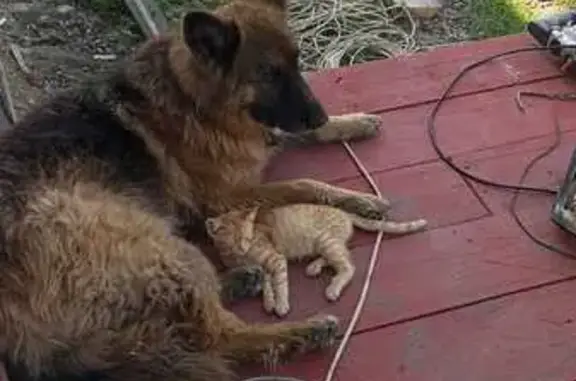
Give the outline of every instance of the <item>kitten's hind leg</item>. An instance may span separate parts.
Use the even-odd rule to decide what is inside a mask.
[[[325,292],[326,298],[331,301],[335,301],[340,297],[343,290],[350,282],[355,272],[355,267],[350,258],[350,253],[345,243],[337,239],[329,239],[324,241],[320,245],[320,250],[321,254],[329,265],[334,268],[336,274],[331,281]]]
[[[312,261],[306,266],[306,270],[305,271],[306,275],[310,277],[316,277],[320,275],[324,268],[328,266],[328,262],[327,264],[325,257],[318,257]]]

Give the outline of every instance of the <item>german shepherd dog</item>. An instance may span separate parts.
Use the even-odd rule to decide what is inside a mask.
[[[271,324],[248,324],[223,307],[223,294],[240,295],[240,285],[248,295],[259,286],[246,281],[249,270],[234,269],[220,278],[211,262],[193,242],[184,238],[181,231],[200,229],[205,218],[242,206],[275,207],[292,203],[330,204],[361,216],[376,219],[384,216],[388,204],[369,194],[364,194],[305,179],[261,184],[261,172],[273,154],[290,142],[318,143],[368,137],[378,133],[379,118],[362,114],[328,117],[298,71],[298,53],[287,30],[284,0],[235,0],[211,13],[195,11],[185,14],[177,31],[144,43],[117,71],[78,90],[62,93],[35,110],[0,138],[0,350],[13,380],[77,379],[131,381],[221,381],[233,379],[231,363],[277,358],[321,348],[335,340],[338,320],[332,316],[316,316],[300,321]]]

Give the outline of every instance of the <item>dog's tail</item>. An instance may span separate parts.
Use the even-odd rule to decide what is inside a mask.
[[[423,219],[419,219],[411,221],[402,222],[398,222],[386,220],[377,220],[364,218],[353,214],[349,214],[354,226],[363,230],[371,232],[382,232],[396,235],[413,233],[425,229],[427,225],[427,221]]]

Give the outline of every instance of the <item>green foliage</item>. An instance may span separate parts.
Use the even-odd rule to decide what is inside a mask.
[[[472,36],[481,38],[499,36],[518,33],[524,31],[526,22],[536,16],[536,9],[530,0],[471,0],[470,13],[472,21],[470,31]]]
[[[492,37],[519,33],[523,31],[527,22],[537,17],[540,12],[548,10],[555,11],[566,9],[572,7],[576,8],[576,0],[553,0],[543,10],[541,1],[537,0],[470,0],[470,16],[472,21],[470,28],[471,35],[475,37]]]

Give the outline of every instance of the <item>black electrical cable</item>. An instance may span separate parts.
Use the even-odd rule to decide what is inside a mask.
[[[511,213],[515,221],[523,232],[536,244],[549,250],[572,259],[576,259],[576,255],[546,242],[532,234],[521,220],[516,211],[517,199],[521,191],[555,195],[557,194],[557,190],[548,188],[523,185],[524,181],[532,167],[540,160],[549,155],[552,151],[556,149],[560,142],[561,133],[558,120],[556,118],[555,123],[556,138],[554,143],[550,147],[540,154],[533,158],[523,171],[519,184],[513,184],[501,183],[475,175],[456,165],[449,156],[444,153],[438,144],[435,120],[441,107],[444,104],[455,85],[469,72],[478,67],[500,58],[524,52],[551,50],[549,47],[533,46],[515,49],[493,55],[473,63],[463,68],[454,78],[436,102],[426,122],[427,131],[433,148],[438,156],[440,160],[461,176],[474,182],[487,186],[514,191],[513,197],[510,206]],[[573,44],[563,48],[576,48]]]
[[[567,251],[543,240],[535,236],[527,227],[520,218],[516,208],[518,199],[520,192],[515,190],[510,205],[510,211],[515,221],[522,231],[534,242],[540,246],[571,259],[576,259],[576,254]],[[536,163],[552,153],[561,143],[561,133],[560,122],[555,114],[555,138],[553,143],[545,150],[541,153],[535,156],[528,164],[525,168],[520,178],[519,183],[521,185],[523,184],[527,176]]]

